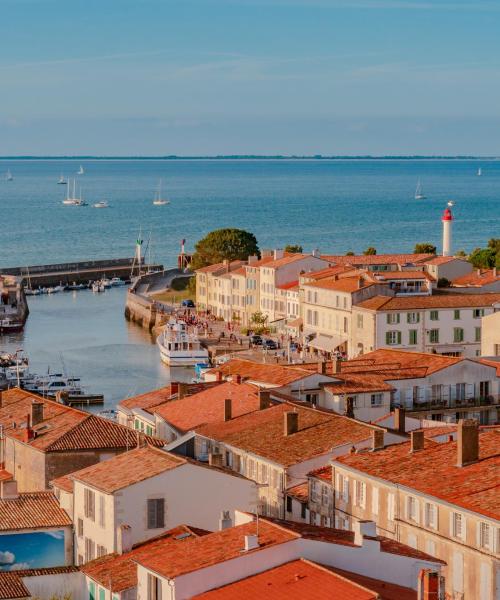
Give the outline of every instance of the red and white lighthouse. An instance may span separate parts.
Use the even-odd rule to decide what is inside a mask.
[[[447,207],[444,211],[442,216],[443,230],[443,241],[442,256],[451,256],[452,229],[452,225],[453,217],[451,210]]]

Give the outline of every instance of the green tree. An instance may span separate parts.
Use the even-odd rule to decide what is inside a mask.
[[[292,254],[299,253],[299,254],[303,252],[303,248],[302,246],[297,244],[293,245],[294,244],[290,244],[286,246],[285,245],[284,251]]]
[[[376,248],[372,247],[368,247],[363,253],[363,254],[368,256],[371,255],[376,255],[377,253],[377,252]]]
[[[455,254],[456,257],[464,258],[468,257],[467,256],[466,252],[463,249],[458,251]]]
[[[500,238],[491,238],[488,242],[488,248],[490,248],[494,250],[497,255],[500,254]]]
[[[442,277],[438,279],[437,283],[437,287],[439,288],[443,288],[450,287],[451,283],[447,278],[443,277]]]
[[[348,251],[347,253],[346,251],[346,256],[353,256],[356,254],[352,251]]]
[[[414,252],[416,254],[436,254],[436,246],[435,246],[430,243],[418,243],[415,245]]]
[[[256,255],[260,257],[260,254],[255,236],[251,233],[240,229],[230,228],[212,231],[196,243],[190,269],[195,270],[208,265],[218,263],[224,260],[246,260],[249,256]]]
[[[261,326],[265,325],[268,319],[268,315],[264,315],[262,312],[258,311],[251,315],[250,320],[253,324]]]
[[[491,268],[495,266],[497,257],[495,250],[489,247],[487,248],[477,248],[473,250],[469,257],[469,261],[472,263],[475,268]]]

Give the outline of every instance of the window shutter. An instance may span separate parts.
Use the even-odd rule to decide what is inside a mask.
[[[362,508],[365,508],[366,506],[366,483],[362,482],[361,485],[362,493],[362,497],[361,502]]]
[[[377,487],[372,487],[372,512],[374,515],[378,515],[379,499],[379,491]]]
[[[390,345],[391,343],[391,339],[390,332],[386,332],[386,345]]]
[[[399,325],[400,321],[400,315],[398,312],[396,315],[396,323],[398,323]]]
[[[157,522],[156,524],[158,528],[163,528],[165,525],[165,520],[164,516],[165,510],[165,503],[164,499],[160,499],[156,501],[157,507]]]
[[[358,497],[358,491],[357,489],[358,483],[355,479],[353,482],[353,505],[355,506],[357,505]]]
[[[454,513],[452,512],[450,512],[449,519],[449,533],[450,537],[454,537]]]
[[[401,344],[401,333],[399,330],[397,333],[397,343],[400,344]]]
[[[147,519],[148,529],[152,529],[155,528],[156,514],[156,510],[155,501],[150,499],[147,502]]]
[[[476,526],[476,546],[479,548],[481,548],[481,522],[478,522]]]
[[[387,325],[388,324],[392,323],[391,322],[391,317],[390,313],[387,313],[386,318]]]

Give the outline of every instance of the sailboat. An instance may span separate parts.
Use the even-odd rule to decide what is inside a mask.
[[[153,201],[153,205],[162,206],[160,205],[165,205],[170,203],[170,201],[166,199],[162,199],[161,195],[161,191],[162,181],[160,178],[158,189],[156,193],[155,194],[155,198]]]
[[[84,174],[84,170],[82,165],[80,165],[79,170],[77,172],[78,175],[82,175]]]
[[[481,167],[479,167],[477,172],[477,176],[482,176],[482,171]]]
[[[8,181],[12,181],[13,179],[13,177],[10,171],[11,170],[7,170],[7,172],[5,176],[5,179]]]
[[[417,200],[426,199],[426,197],[423,192],[422,186],[421,185],[420,180],[418,180],[416,189],[415,194],[415,199]]]
[[[77,197],[76,190],[76,181],[77,180],[73,179],[72,194],[70,191],[71,187],[70,182],[68,182],[67,189],[67,193],[66,198],[61,202],[65,205],[81,206],[85,206],[88,204],[83,201],[80,189],[80,197]]]
[[[61,174],[59,179],[57,183],[60,185],[66,185],[68,183],[65,179],[63,175],[64,174]]]

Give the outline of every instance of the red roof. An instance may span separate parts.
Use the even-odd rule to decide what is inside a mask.
[[[500,269],[495,270],[493,269],[478,269],[480,270],[475,270],[468,274],[457,278],[452,281],[453,286],[464,287],[480,287],[491,284],[496,282],[500,282]]]
[[[231,399],[232,407],[232,418],[258,410],[259,404],[258,387],[247,383],[226,382],[188,397],[177,400],[171,400],[155,408],[154,412],[179,431],[185,432],[207,423],[215,423],[224,421],[224,408],[226,399]]]
[[[326,260],[338,264],[365,265],[381,265],[390,264],[401,265],[423,263],[430,259],[434,258],[435,255],[431,254],[381,254],[379,255],[353,255],[349,256],[345,255],[337,255],[321,256]]]
[[[354,276],[356,277],[332,278],[324,278],[314,282],[307,283],[303,284],[308,287],[351,293],[374,285],[373,281],[367,280],[360,276]]]
[[[308,473],[308,476],[316,477],[325,481],[332,484],[332,465],[327,465],[317,469],[316,469]]]
[[[123,400],[119,403],[119,407],[123,407],[129,409],[142,409],[151,412],[152,408],[161,404],[173,398],[178,397],[178,389],[179,383],[175,382],[171,382],[170,384],[161,388],[136,396]],[[201,383],[184,384],[184,395],[193,395],[205,389],[213,387],[220,382],[199,382]]]
[[[306,599],[325,600],[378,600],[379,596],[376,592],[322,566],[303,559],[299,559],[276,567],[255,575],[194,597],[201,600],[264,600],[302,600]]]
[[[299,289],[298,288],[298,280],[296,280],[281,285],[277,285],[276,287],[277,289],[288,290],[295,288]]]
[[[500,506],[498,500],[500,492],[500,455],[498,451],[500,444],[500,429],[486,429],[479,432],[479,460],[464,467],[457,467],[457,443],[453,441],[437,444],[427,441],[424,449],[414,453],[409,452],[409,443],[397,444],[378,451],[353,454],[337,457],[335,461],[345,466],[392,483],[406,486],[428,495],[495,519],[500,519]]]
[[[355,369],[360,371],[371,367],[379,369],[382,373],[385,369],[393,371],[399,369],[411,368],[412,369],[425,368],[425,374],[420,376],[424,376],[454,365],[459,363],[464,360],[459,357],[451,357],[430,353],[415,352],[402,350],[382,348],[359,356],[356,358],[341,363],[341,374],[352,373]],[[392,375],[386,379],[398,379],[397,375]]]
[[[355,307],[378,311],[396,310],[401,311],[417,309],[429,309],[464,308],[487,307],[500,302],[500,293],[484,293],[480,294],[460,293],[435,293],[431,295],[405,297],[375,296],[357,303]]]
[[[0,500],[0,531],[5,532],[26,529],[36,529],[71,526],[72,522],[65,511],[60,507],[58,501],[52,492],[32,492],[28,493],[22,493],[16,498]]]
[[[113,553],[89,562],[80,568],[83,573],[111,592],[120,593],[137,586],[137,566],[136,561],[151,559],[157,557],[163,557],[166,561],[170,553],[180,545],[185,544],[188,539],[208,534],[210,532],[185,525],[181,525],[168,531],[164,534],[154,539],[137,545],[124,554]]]
[[[292,367],[275,364],[257,363],[251,360],[237,359],[233,359],[220,366],[208,371],[210,375],[221,371],[224,377],[239,375],[248,380],[279,386],[283,386],[310,376],[312,374],[306,370],[299,367]]]
[[[286,490],[286,495],[296,498],[299,502],[303,503],[307,503],[309,496],[309,487],[308,482],[305,482],[291,487]]]

